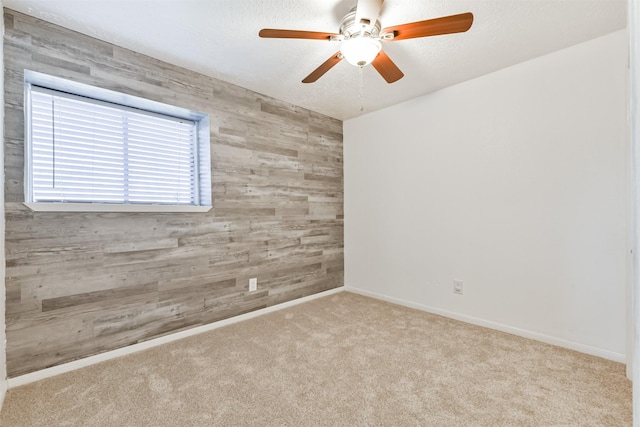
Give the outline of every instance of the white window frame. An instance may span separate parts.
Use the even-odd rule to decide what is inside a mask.
[[[210,120],[207,114],[165,104],[138,97],[67,80],[29,70],[24,70],[25,94],[24,112],[25,120],[25,136],[24,173],[25,205],[34,211],[97,212],[207,212],[212,208],[211,189],[210,143]],[[151,113],[195,122],[197,130],[195,187],[197,204],[187,205],[124,203],[103,203],[37,202],[33,200],[31,124],[31,113],[30,96],[32,85],[81,97],[88,98],[93,101],[119,105],[124,109],[136,109]]]

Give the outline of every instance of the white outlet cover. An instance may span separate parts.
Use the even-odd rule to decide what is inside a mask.
[[[250,292],[258,290],[257,289],[257,278],[252,278],[250,279],[249,280],[249,290]]]
[[[463,294],[464,286],[463,281],[459,280],[454,280],[453,283],[453,292],[457,294]]]

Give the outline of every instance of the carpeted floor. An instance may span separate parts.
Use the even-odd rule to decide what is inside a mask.
[[[521,426],[630,426],[632,415],[631,383],[626,379],[624,365],[345,292],[343,292],[162,346],[8,391],[0,419],[1,426],[65,426],[328,425]]]

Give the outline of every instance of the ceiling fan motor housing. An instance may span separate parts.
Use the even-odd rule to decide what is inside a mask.
[[[339,33],[343,36],[345,40],[353,37],[362,36],[373,38],[378,38],[381,30],[381,24],[379,18],[373,23],[369,21],[361,22],[356,22],[356,8],[354,7],[341,21]]]
[[[361,22],[356,22],[356,8],[354,8],[341,20],[340,33],[343,39],[341,47],[341,55],[351,64],[362,68],[372,62],[380,51],[382,46],[379,40],[379,36],[381,28],[381,24],[378,18],[373,24],[368,19]]]

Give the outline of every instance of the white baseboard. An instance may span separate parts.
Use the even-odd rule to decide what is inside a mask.
[[[508,333],[526,338],[561,347],[613,361],[622,363],[626,363],[626,355],[555,337],[487,320],[445,310],[385,295],[364,290],[348,286],[344,286],[346,291],[378,299],[400,305],[439,315],[472,324]]]
[[[16,377],[7,379],[8,389],[14,388],[47,378],[120,357],[155,347],[174,341],[213,330],[225,326],[253,318],[316,299],[344,291],[345,287],[340,287],[261,309],[230,318],[146,341],[92,356],[37,371]]]

